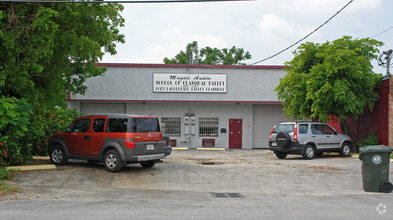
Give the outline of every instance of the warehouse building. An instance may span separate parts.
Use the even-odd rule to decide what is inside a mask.
[[[282,103],[278,101],[274,89],[285,74],[282,66],[234,66],[200,65],[134,64],[116,64],[102,63],[96,65],[108,67],[104,77],[89,78],[86,83],[89,91],[84,95],[70,94],[67,101],[70,108],[77,109],[84,114],[97,113],[118,113],[152,115],[159,117],[163,134],[170,137],[172,146],[193,148],[204,147],[215,147],[235,149],[267,148],[270,131],[277,122],[287,120],[282,111]]]

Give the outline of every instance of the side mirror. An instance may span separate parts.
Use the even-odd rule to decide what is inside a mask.
[[[337,135],[340,133],[337,131],[335,131],[334,134]]]
[[[69,127],[67,127],[66,130],[67,133],[70,133],[71,132],[71,128]]]

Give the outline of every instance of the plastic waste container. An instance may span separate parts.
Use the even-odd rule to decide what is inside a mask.
[[[372,146],[361,147],[359,150],[359,159],[362,160],[362,175],[363,187],[364,191],[371,192],[382,192],[389,193],[393,190],[393,186],[391,182],[389,182],[389,176],[390,156],[392,149],[383,145],[376,145]]]

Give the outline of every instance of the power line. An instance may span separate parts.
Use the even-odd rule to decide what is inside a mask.
[[[307,38],[318,30],[326,24],[331,20],[343,10],[350,4],[354,1],[352,0],[351,0],[343,7],[326,21],[314,30],[304,37],[293,44],[275,54],[259,61],[249,64],[250,65],[254,65],[263,62],[272,58],[286,51],[302,41]]]
[[[389,28],[371,37],[372,38],[373,38],[382,34],[390,30],[391,29],[393,29],[393,26]]]
[[[219,2],[240,1],[253,1],[251,0],[160,0],[150,0],[152,1],[146,0],[135,0],[137,1],[127,0],[122,1],[120,0],[110,0],[106,1],[106,0],[99,1],[95,0],[91,1],[75,0],[77,1],[69,0],[0,0],[0,2],[6,2],[27,3],[97,3],[101,4],[110,3],[180,3],[193,2],[197,3],[204,2]]]

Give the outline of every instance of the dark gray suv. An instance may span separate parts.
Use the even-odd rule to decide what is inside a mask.
[[[352,142],[349,136],[341,134],[329,125],[325,123],[315,122],[309,122],[283,122],[276,124],[271,132],[269,140],[269,149],[274,152],[279,159],[284,159],[289,154],[297,154],[301,155],[306,159],[312,159],[315,155],[319,156],[323,154],[323,152],[339,152],[341,156],[350,156],[352,148]]]

